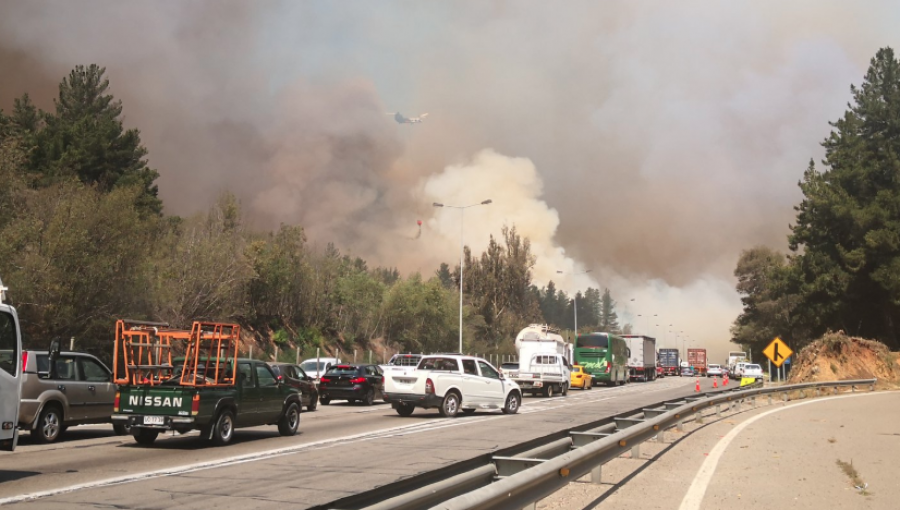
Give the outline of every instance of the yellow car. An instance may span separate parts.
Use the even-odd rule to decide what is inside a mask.
[[[585,372],[582,366],[578,365],[574,365],[571,371],[570,386],[573,388],[580,388],[584,390],[589,390],[592,386],[592,375]]]

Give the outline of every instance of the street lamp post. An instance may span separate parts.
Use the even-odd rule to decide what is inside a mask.
[[[577,326],[577,288],[576,291],[573,295],[574,324],[574,334],[576,342],[577,342],[578,331]],[[584,271],[580,272],[573,273],[573,277],[578,276],[589,273],[593,270],[588,269]],[[556,270],[558,274],[564,274],[564,272],[560,270]]]
[[[459,352],[463,354],[463,279],[464,257],[464,210],[471,207],[482,205],[488,205],[492,203],[492,200],[488,199],[477,204],[473,204],[464,206],[460,206],[446,205],[442,203],[434,202],[433,205],[435,207],[459,209],[461,214],[460,219],[460,227],[461,231],[460,242],[460,266],[459,291],[460,295],[459,306]]]

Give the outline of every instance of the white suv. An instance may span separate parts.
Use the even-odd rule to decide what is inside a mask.
[[[741,377],[744,378],[753,378],[757,380],[762,380],[764,376],[761,366],[757,364],[748,364],[743,365]]]
[[[503,375],[487,361],[478,357],[456,354],[424,355],[417,367],[406,372],[384,373],[384,399],[402,416],[410,416],[418,406],[426,409],[438,408],[442,416],[454,418],[460,411],[469,414],[481,409],[498,409],[507,414],[516,414],[521,404],[522,394],[518,385]]]

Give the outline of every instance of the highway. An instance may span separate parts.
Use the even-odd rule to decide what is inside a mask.
[[[67,509],[71,508],[166,509],[251,508],[256,509],[309,508],[431,470],[666,399],[672,399],[692,394],[695,378],[668,378],[649,383],[634,383],[621,387],[569,392],[569,396],[550,399],[526,398],[518,416],[487,412],[447,420],[434,411],[417,410],[410,418],[401,418],[385,403],[367,407],[337,402],[302,415],[299,435],[281,438],[274,426],[238,430],[233,444],[222,448],[207,447],[196,435],[161,437],[153,448],[138,447],[130,437],[112,436],[111,427],[72,428],[67,441],[47,446],[30,444],[27,436],[15,453],[4,455],[0,473],[0,504],[13,508]],[[712,384],[704,379],[704,389]]]

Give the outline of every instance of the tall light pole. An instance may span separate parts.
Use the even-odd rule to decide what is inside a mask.
[[[577,342],[578,331],[577,326],[577,288],[576,291],[573,295],[574,322],[574,333],[576,344]],[[588,269],[580,272],[573,273],[573,277],[578,276],[589,273],[593,270]],[[560,270],[556,270],[558,274],[564,274],[564,272]]]
[[[460,219],[461,236],[460,239],[460,266],[459,291],[460,295],[459,308],[459,352],[463,354],[463,279],[464,257],[464,210],[468,208],[483,205],[488,205],[492,203],[492,200],[488,199],[476,204],[461,206],[446,205],[442,203],[434,202],[433,207],[443,207],[459,209],[461,214]]]

